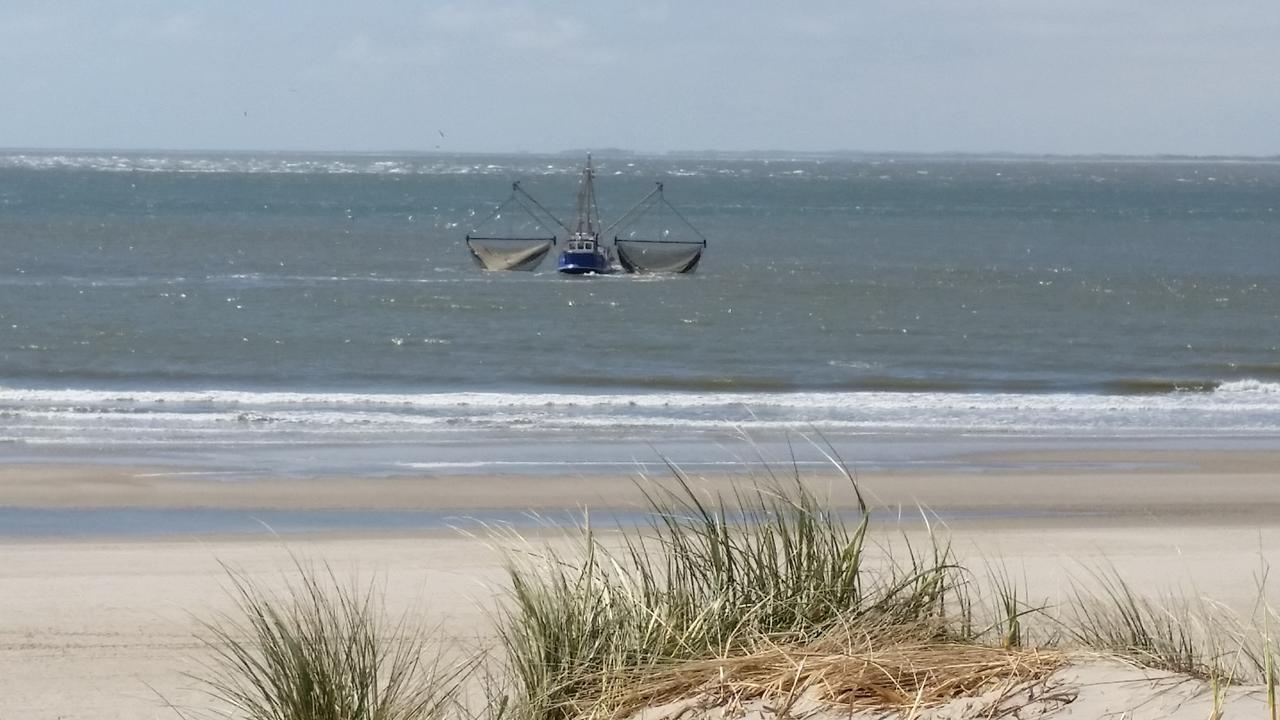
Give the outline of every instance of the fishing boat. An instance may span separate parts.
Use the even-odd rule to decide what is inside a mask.
[[[594,170],[589,153],[580,178],[576,202],[576,224],[558,261],[558,272],[577,275],[592,273],[605,274],[612,272],[613,265],[610,253],[600,245],[599,217],[594,188]]]
[[[697,268],[708,241],[665,197],[663,183],[657,183],[655,188],[613,223],[602,230],[594,189],[595,172],[589,153],[580,176],[576,200],[576,220],[571,229],[522,188],[520,182],[512,182],[512,194],[466,236],[466,244],[477,264],[487,270],[535,270],[559,239],[552,226],[562,229],[567,235],[565,246],[558,259],[557,271],[573,275],[604,275],[620,270],[630,273],[691,273]],[[522,210],[534,226],[532,231],[500,233],[484,232],[483,227],[505,216],[514,205]],[[641,221],[656,210],[665,212],[686,229],[684,234],[672,235],[671,229],[645,230]],[[603,244],[600,237],[614,232],[612,247]]]

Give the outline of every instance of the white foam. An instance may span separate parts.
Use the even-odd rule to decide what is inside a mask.
[[[605,437],[649,437],[670,432],[721,433],[731,429],[756,430],[814,429],[834,433],[935,433],[1021,435],[1050,434],[1134,434],[1162,436],[1280,433],[1280,385],[1251,380],[1228,383],[1215,392],[1178,392],[1146,395],[901,392],[645,392],[623,393],[522,392],[349,393],[337,392],[260,392],[230,389],[190,390],[97,390],[0,387],[0,416],[10,441],[50,444],[73,437],[106,443],[303,442],[423,441],[435,437],[466,437],[479,433],[542,435],[583,429]]]
[[[1244,381],[1223,386],[1218,392],[1128,396],[1057,393],[1040,394],[903,392],[782,392],[713,393],[691,392],[609,393],[518,393],[478,392],[402,393],[291,392],[264,392],[218,389],[191,391],[101,390],[59,390],[0,387],[0,404],[26,406],[80,406],[90,412],[97,406],[111,407],[164,404],[244,407],[333,406],[418,409],[500,408],[637,408],[658,409],[738,408],[847,409],[910,408],[925,410],[968,409],[1091,409],[1099,411],[1165,407],[1208,407],[1252,401],[1265,408],[1277,403],[1273,399],[1240,397],[1244,395],[1276,395],[1280,388],[1272,384]]]
[[[0,387],[0,404],[24,406],[126,406],[170,403],[184,405],[200,404],[235,407],[330,406],[415,409],[500,408],[636,408],[661,409],[738,408],[826,409],[831,410],[898,408],[929,410],[968,409],[1019,409],[1115,411],[1149,408],[1225,408],[1254,403],[1258,409],[1280,407],[1280,400],[1264,396],[1280,395],[1280,384],[1246,380],[1224,383],[1217,391],[1209,393],[1174,393],[1146,395],[910,392],[855,391],[829,392],[653,392],[619,393],[532,392],[460,392],[382,393],[249,391],[228,389],[147,391],[131,390],[36,389]]]
[[[1265,382],[1253,379],[1247,379],[1223,383],[1217,388],[1216,393],[1247,393],[1270,394],[1280,394],[1280,383],[1270,382]]]

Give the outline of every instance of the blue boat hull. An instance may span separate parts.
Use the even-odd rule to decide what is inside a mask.
[[[566,250],[560,254],[558,262],[558,271],[567,274],[606,274],[611,272],[612,268],[607,256],[601,252],[589,251],[580,251]]]

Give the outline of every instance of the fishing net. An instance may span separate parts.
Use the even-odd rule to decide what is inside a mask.
[[[466,241],[473,258],[481,268],[492,271],[531,271],[536,269],[555,243],[555,238],[468,237]]]
[[[613,240],[619,262],[628,273],[689,273],[695,270],[707,245],[706,238],[663,196],[663,185],[658,183],[656,188],[608,228],[617,230]]]
[[[512,186],[512,194],[466,236],[466,243],[473,258],[481,268],[492,271],[531,271],[537,268],[557,240],[547,221],[564,228],[544,207],[520,188],[516,181]]]
[[[627,272],[636,273],[686,273],[694,271],[702,257],[704,248],[701,242],[694,243],[690,242],[628,240],[616,237],[615,244],[618,260]]]

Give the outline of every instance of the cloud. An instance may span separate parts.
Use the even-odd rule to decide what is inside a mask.
[[[588,24],[580,17],[556,11],[545,6],[502,4],[478,2],[464,5],[446,4],[427,11],[422,19],[425,29],[431,33],[430,41],[456,43],[464,37],[468,46],[479,49],[498,47],[513,51],[553,52],[570,48],[576,44],[599,42],[589,37]]]
[[[116,20],[114,26],[115,34],[135,40],[147,40],[163,42],[182,42],[198,37],[205,24],[204,14],[196,11],[167,12],[156,15],[141,15],[125,16]]]
[[[511,48],[518,50],[559,51],[579,45],[592,42],[587,36],[585,25],[574,18],[549,18],[531,26],[522,24],[508,28],[503,32],[503,36]]]
[[[822,0],[790,5],[763,0],[717,3],[532,0],[389,0],[362,7],[336,0],[224,3],[211,0],[121,0],[109,4],[88,0],[4,0],[0,17],[0,83],[24,111],[4,117],[7,144],[366,147],[413,147],[425,121],[449,127],[452,149],[553,149],[594,143],[652,149],[715,147],[1019,150],[1037,152],[1277,152],[1271,120],[1280,113],[1280,4],[1273,0],[1232,0],[1223,4],[1188,0]],[[227,107],[255,107],[258,126],[207,115]],[[566,98],[581,98],[585,112],[564,114]]]

